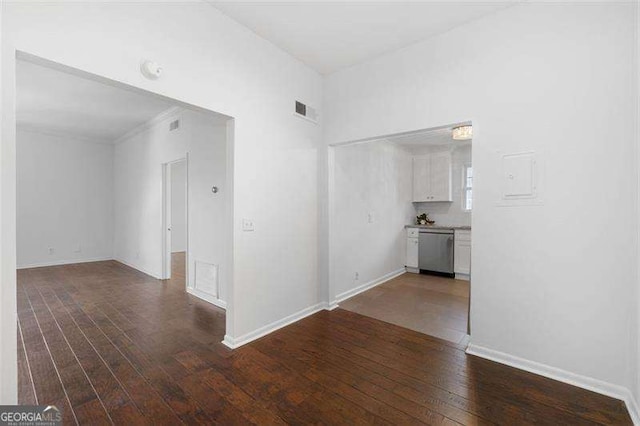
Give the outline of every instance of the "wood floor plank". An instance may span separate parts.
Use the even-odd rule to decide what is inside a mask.
[[[449,342],[345,310],[323,311],[233,351],[220,344],[225,332],[224,311],[185,292],[184,273],[176,273],[173,280],[161,281],[113,261],[18,270],[18,339],[19,397],[21,403],[55,404],[62,408],[65,424],[221,424],[225,425],[318,424],[345,425],[436,424],[451,425],[516,424],[520,425],[595,424],[632,424],[623,402],[466,354],[461,343]],[[449,322],[460,318],[442,311],[443,298],[431,308]],[[184,256],[174,256],[175,272],[184,267]],[[427,289],[429,294],[444,291],[436,281]]]
[[[247,395],[245,396],[245,400],[238,402],[237,398],[233,396],[233,390],[226,391],[222,394],[218,393],[204,382],[200,374],[182,377],[178,382],[180,386],[205,408],[217,424],[233,424],[237,425],[250,424],[286,424],[275,415],[271,414],[269,421],[264,421],[264,417],[259,415],[257,417],[254,412],[256,405],[254,400]],[[270,412],[265,410],[265,414]]]
[[[18,322],[17,342],[18,350],[18,398],[23,404],[30,405],[37,405],[37,401],[35,395],[34,385],[31,376],[31,372],[25,351],[22,336],[22,331]]]
[[[304,371],[304,376],[329,389],[345,390],[345,386],[353,388],[363,394],[367,395],[367,399],[371,398],[379,402],[371,413],[379,416],[378,410],[382,409],[384,412],[397,410],[415,419],[411,421],[401,414],[399,419],[391,419],[381,416],[392,422],[403,421],[430,424],[442,424],[446,417],[422,405],[415,404],[373,381],[353,370],[349,370],[327,362],[310,354],[307,348],[295,347],[295,345],[287,345],[277,344],[284,342],[269,339],[259,342],[257,349],[267,355],[283,357],[288,367],[296,371]],[[471,415],[465,416],[466,424],[479,424],[478,420],[474,422]],[[369,408],[359,403],[365,410]]]
[[[150,377],[139,370],[137,365],[122,351],[120,346],[113,340],[114,336],[122,336],[117,330],[108,328],[102,329],[78,306],[69,301],[65,307],[68,313],[101,356],[123,388],[131,398],[132,402],[147,416],[178,422],[179,415],[166,402],[149,381]],[[106,331],[112,333],[111,338],[103,332]]]
[[[402,385],[382,375],[363,367],[352,361],[351,357],[343,357],[333,356],[324,350],[325,341],[307,339],[305,335],[294,333],[290,336],[283,331],[284,336],[272,339],[264,339],[256,344],[258,350],[275,356],[284,357],[289,368],[295,366],[300,370],[315,370],[320,374],[330,376],[366,393],[374,398],[399,408],[406,413],[420,420],[430,424],[441,424],[447,416],[450,420],[465,424],[480,424],[489,423],[467,411],[448,405],[442,400],[432,403],[428,401],[413,401],[397,391]]]
[[[461,350],[445,358],[438,351],[431,357],[415,357],[410,354],[399,352],[402,356],[394,358],[395,352],[388,350],[389,346],[371,337],[359,340],[335,325],[330,331],[338,341],[337,345],[357,356],[363,357],[412,376],[420,380],[448,390],[458,395],[473,400],[482,397],[500,401],[513,407],[524,413],[537,412],[542,418],[567,419],[574,419],[579,412],[568,414],[554,406],[545,404],[544,397],[541,401],[536,395],[529,392],[523,392],[518,382],[496,383],[494,379],[480,369],[473,367],[474,358],[469,357]],[[457,357],[463,357],[469,364],[469,368],[462,370],[456,366]],[[581,421],[585,424],[596,422],[585,418]],[[608,423],[608,417],[602,417],[602,422]],[[598,414],[598,410],[594,408],[593,413]]]
[[[22,293],[21,297],[25,297],[31,309],[23,309],[19,315],[25,350],[33,381],[36,397],[39,404],[55,405],[61,410],[64,424],[77,424],[77,420],[73,411],[61,380],[44,337],[25,289],[21,288],[17,291]]]
[[[369,326],[361,331],[346,327],[352,322],[341,314],[348,315],[357,322],[358,318],[345,311],[341,311],[329,321],[335,322],[335,326],[351,337],[350,342],[356,342],[359,336],[368,346],[373,341],[387,341],[385,345],[377,346],[377,350],[392,355],[401,355],[404,360],[412,359],[421,364],[428,361],[432,365],[440,366],[440,370],[453,372],[462,377],[473,376],[476,381],[485,386],[506,388],[503,395],[518,394],[524,386],[528,391],[522,394],[531,403],[541,403],[553,408],[559,408],[573,415],[578,414],[588,421],[610,423],[626,412],[624,404],[619,401],[585,390],[576,391],[574,386],[552,381],[530,373],[504,366],[476,357],[467,355],[449,344],[433,347],[423,341],[414,345],[399,344],[398,336],[405,334],[405,330],[398,327],[390,327],[386,324],[370,319],[365,320]],[[506,370],[510,368],[516,381],[504,374],[495,374]],[[459,367],[453,367],[448,364],[453,364]],[[561,400],[556,400],[559,395]]]
[[[305,337],[310,334],[306,332],[296,332],[291,326],[286,332],[293,335],[283,340],[289,345],[296,343],[305,345],[305,353],[315,353],[323,359],[332,361],[335,367],[342,366],[356,372],[360,366],[368,371],[361,372],[363,376],[375,381],[382,386],[386,385],[388,389],[392,389],[395,393],[419,404],[428,404],[431,409],[460,422],[467,424],[480,423],[505,419],[517,420],[518,424],[557,424],[557,421],[563,418],[563,413],[555,413],[556,417],[550,416],[543,410],[541,415],[536,416],[516,405],[505,403],[498,399],[491,398],[489,394],[482,393],[482,399],[478,398],[476,393],[471,388],[457,394],[450,389],[442,379],[416,375],[414,365],[404,369],[396,369],[392,362],[384,363],[379,359],[373,360],[349,351],[349,347],[337,344],[329,338],[324,339],[314,334],[314,341],[310,341]],[[468,412],[472,416],[466,416],[462,411]],[[274,336],[274,341],[279,337]],[[314,345],[318,348],[315,352]]]
[[[68,397],[70,404],[79,423],[86,423],[93,419],[105,419],[109,422],[110,418],[93,387],[56,321],[37,288],[34,286],[28,290],[29,298],[32,302],[35,314],[48,346],[62,383]],[[85,408],[81,411],[77,411],[80,406]]]

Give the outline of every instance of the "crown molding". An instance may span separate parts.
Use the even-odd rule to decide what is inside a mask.
[[[112,141],[109,139],[95,137],[97,138],[88,137],[79,135],[69,132],[42,126],[38,126],[21,123],[17,123],[15,128],[19,131],[39,134],[49,136],[61,138],[90,143],[112,145]]]
[[[137,135],[149,129],[168,118],[172,117],[181,113],[184,111],[184,108],[179,106],[174,106],[162,112],[149,120],[134,128],[129,131],[116,139],[112,143],[115,145],[117,145],[128,140]]]

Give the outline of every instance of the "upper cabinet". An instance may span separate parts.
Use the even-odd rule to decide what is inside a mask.
[[[417,156],[413,158],[413,202],[452,202],[452,185],[451,156],[448,152]]]

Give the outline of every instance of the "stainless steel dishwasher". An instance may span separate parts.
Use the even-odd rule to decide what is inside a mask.
[[[453,229],[427,229],[421,228],[419,232],[419,268],[421,272],[434,272],[449,276],[454,276],[454,233]]]

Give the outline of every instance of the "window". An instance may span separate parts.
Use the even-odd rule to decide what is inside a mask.
[[[463,183],[463,211],[472,211],[472,194],[473,174],[473,170],[471,165],[466,165],[463,170],[464,170]]]

